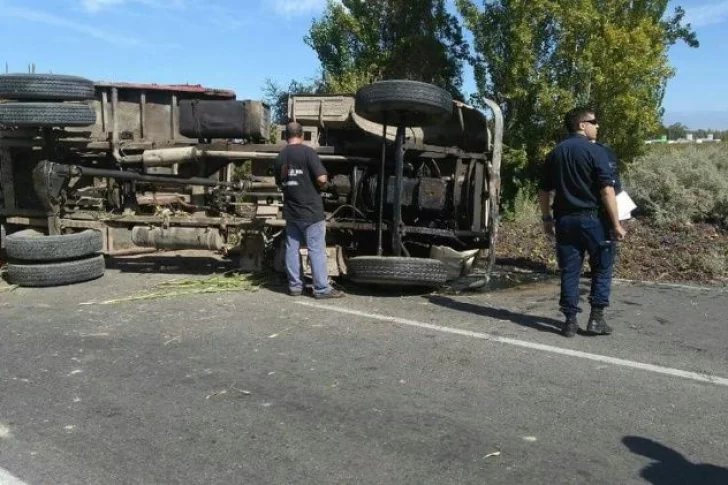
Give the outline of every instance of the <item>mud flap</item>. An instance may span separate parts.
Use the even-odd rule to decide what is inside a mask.
[[[475,249],[466,251],[457,251],[446,246],[432,246],[430,252],[430,258],[440,260],[444,265],[447,272],[447,280],[451,281],[466,275],[471,271],[474,262],[479,249]]]
[[[341,260],[340,256],[341,248],[337,246],[326,246],[327,266],[327,272],[329,277],[338,277],[345,273],[345,268],[342,268]],[[300,251],[303,272],[305,277],[312,277],[311,265],[308,256],[308,250],[305,248],[301,248]]]
[[[346,272],[346,267],[343,255],[343,249],[339,246],[327,246],[326,250],[327,260],[327,272],[329,277],[345,276]],[[274,261],[274,272],[285,273],[285,249],[284,244],[280,244],[275,250]],[[307,248],[304,247],[299,250],[302,271],[305,277],[312,278],[311,266],[309,261]]]
[[[326,268],[330,278],[346,275],[346,264],[344,260],[343,249],[339,246],[326,246]],[[273,259],[273,270],[277,273],[286,273],[286,252],[285,243],[277,245]],[[300,256],[301,268],[305,277],[311,278],[311,264],[308,258],[308,249],[303,247],[298,251]]]
[[[240,252],[239,269],[244,272],[250,272],[252,273],[264,271],[265,248],[265,242],[264,237],[260,234],[249,234],[242,238],[240,245]]]

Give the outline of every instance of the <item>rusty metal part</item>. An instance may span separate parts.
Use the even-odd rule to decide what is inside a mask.
[[[275,152],[248,151],[206,150],[193,147],[178,147],[176,148],[171,148],[147,150],[142,154],[142,163],[146,166],[171,166],[179,163],[194,162],[207,158],[227,160],[274,160],[279,154]],[[357,157],[341,155],[320,154],[319,157],[322,161],[344,161],[368,163],[373,160],[369,157]]]
[[[180,194],[138,194],[136,198],[137,204],[142,205],[168,205],[180,203],[190,203]]]
[[[155,205],[159,206],[176,205],[188,212],[192,213],[200,211],[208,210],[209,208],[191,204],[180,195],[176,194],[166,194],[158,195],[137,195],[136,200],[138,205],[142,206],[145,205]]]
[[[218,229],[205,228],[172,227],[166,228],[143,226],[137,226],[132,229],[132,242],[136,245],[142,247],[154,247],[160,249],[178,250],[187,249],[212,250],[220,250],[224,244],[224,239]]]
[[[197,94],[234,99],[236,95],[234,91],[206,87],[201,85],[177,84],[144,84],[120,82],[96,82],[95,85],[100,88],[104,88],[108,87],[125,89],[169,92],[192,93]]]
[[[82,176],[99,177],[132,181],[189,186],[193,185],[215,187],[229,187],[247,191],[257,190],[264,191],[277,191],[277,187],[274,183],[249,181],[233,182],[218,181],[200,177],[156,176],[141,174],[135,172],[93,168],[75,165],[67,165],[46,161],[41,161],[34,170],[44,175],[44,178],[62,178],[67,182],[69,177]]]
[[[421,210],[434,211],[443,211],[447,206],[447,182],[441,179],[424,177],[418,178],[402,178],[400,190],[401,206],[408,208],[416,207]],[[393,175],[387,178],[386,197],[386,204],[391,205],[394,203],[397,186],[396,179]]]
[[[223,186],[239,188],[241,184],[237,183],[217,181],[206,178],[194,177],[190,177],[186,178],[170,176],[154,176],[141,174],[133,172],[124,172],[113,170],[100,169],[78,166],[70,166],[58,165],[60,171],[66,169],[71,176],[78,176],[105,177],[120,180],[124,180],[155,183],[160,183],[182,185],[189,185],[208,186],[212,187]]]
[[[447,186],[446,182],[438,178],[420,178],[417,193],[417,204],[420,209],[425,210],[433,210],[437,211],[444,210],[447,205]]]
[[[498,207],[499,207],[501,182],[500,173],[503,144],[504,119],[499,105],[492,100],[483,97],[483,102],[494,112],[494,124],[493,147],[492,159],[487,162],[488,176],[488,192],[489,200],[487,218],[486,223],[488,227],[489,250],[487,266],[487,272],[491,273],[495,266],[496,259],[495,252],[497,237],[499,217]]]

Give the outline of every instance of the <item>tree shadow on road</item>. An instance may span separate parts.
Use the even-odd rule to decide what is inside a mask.
[[[493,308],[464,302],[438,295],[430,295],[425,297],[430,303],[457,310],[495,319],[509,321],[518,325],[544,332],[554,333],[559,334],[563,323],[552,318],[536,316],[514,312],[505,309]]]
[[[622,441],[632,452],[654,460],[640,472],[640,476],[653,485],[728,485],[728,468],[702,463],[692,463],[678,452],[668,447],[649,439],[635,436],[625,436]]]

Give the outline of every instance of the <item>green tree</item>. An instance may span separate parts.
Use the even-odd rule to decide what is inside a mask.
[[[485,0],[480,9],[473,0],[455,0],[458,8],[474,37],[473,65],[479,93],[495,100],[502,106],[506,122],[505,142],[515,149],[522,148],[528,153],[531,177],[535,176],[538,163],[563,133],[562,120],[564,113],[575,105],[589,105],[596,110],[601,125],[600,138],[614,147],[622,160],[631,160],[642,151],[645,139],[660,128],[661,105],[667,80],[673,75],[667,57],[668,47],[681,40],[696,48],[698,43],[689,25],[683,26],[684,11],[677,7],[672,17],[665,18],[668,0]]]
[[[324,90],[334,92],[354,92],[363,85],[382,79],[409,79],[427,82],[443,87],[457,97],[461,96],[463,62],[467,58],[468,46],[463,37],[460,22],[446,10],[446,0],[343,0],[339,3],[329,0],[326,10],[321,18],[314,21],[305,42],[315,50],[321,63]]]
[[[666,133],[669,140],[675,140],[685,138],[688,131],[688,126],[678,122],[666,127],[663,129]]]

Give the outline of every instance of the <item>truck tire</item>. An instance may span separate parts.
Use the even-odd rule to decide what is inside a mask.
[[[7,74],[0,76],[0,98],[15,100],[78,101],[82,101],[95,99],[95,87],[93,81],[79,77],[63,75],[43,74]]]
[[[387,80],[373,83],[363,87],[358,90],[355,97],[355,110],[357,114],[371,121],[392,126],[422,126],[434,124],[443,121],[452,114],[453,106],[453,100],[450,94],[442,88],[423,82],[404,80]]]
[[[435,287],[443,285],[447,278],[447,272],[443,263],[439,260],[424,258],[399,257],[360,256],[352,258],[347,261],[348,273],[348,278],[356,283],[407,286],[426,286]]]
[[[7,103],[0,103],[0,124],[22,127],[54,127],[61,126],[82,127],[94,125],[96,121],[96,113],[91,107],[85,104],[73,103],[60,103],[42,102],[24,103],[11,102]]]
[[[105,262],[103,254],[86,258],[61,262],[31,264],[7,263],[7,276],[9,283],[23,287],[42,287],[59,286],[92,280],[103,276],[105,269]]]
[[[67,235],[58,235],[46,236],[39,232],[32,230],[24,230],[9,235],[6,239],[6,250],[8,258],[12,260],[48,262],[76,259],[96,254],[103,249],[103,239],[101,231],[88,229],[81,232]]]

